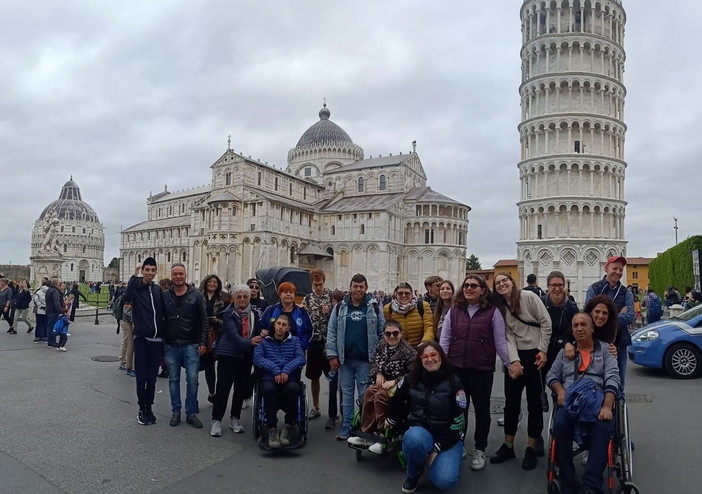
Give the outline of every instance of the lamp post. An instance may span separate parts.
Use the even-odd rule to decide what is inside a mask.
[[[675,242],[677,246],[678,244],[678,233],[677,218],[673,217],[674,221],[675,225],[674,224],[675,236]]]

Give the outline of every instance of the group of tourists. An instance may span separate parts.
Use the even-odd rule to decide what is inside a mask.
[[[456,290],[452,282],[433,275],[425,281],[426,295],[420,298],[408,283],[399,283],[388,301],[370,292],[365,275],[354,275],[345,294],[326,289],[324,272],[316,268],[309,273],[313,291],[299,301],[296,285],[286,282],[277,286],[278,302],[270,305],[261,297],[260,284],[255,278],[225,290],[218,276],[208,275],[197,290],[187,282],[185,266],[179,263],[172,265],[169,283],[156,284],[156,261],[150,257],[137,267],[122,296],[123,314],[121,326],[126,354],[133,350],[133,361],[125,356],[126,364],[135,373],[139,408],[137,421],[144,426],[158,422],[152,410],[156,378],[162,357],[167,362],[172,415],[169,424],[175,427],[181,423],[180,368],[186,368],[185,422],[199,429],[198,374],[204,370],[212,409],[209,435],[219,437],[232,393],[228,427],[237,434],[244,431],[240,413],[247,404],[257,380],[265,403],[265,441],[272,450],[289,445],[298,428],[298,401],[303,368],[310,385],[312,406],[307,417],[311,421],[323,415],[320,397],[322,374],[330,386],[324,428],[336,429],[341,409],[341,423],[335,438],[380,454],[387,448],[385,442],[368,439],[368,434],[381,434],[388,427],[406,427],[401,444],[407,463],[403,493],[414,492],[425,469],[431,482],[443,490],[457,484],[462,457],[472,450],[471,470],[484,470],[491,422],[490,402],[498,355],[504,376],[504,442],[489,458],[494,465],[516,458],[515,439],[521,417],[521,398],[527,394],[527,445],[520,466],[532,471],[544,453],[544,390],[549,387],[562,408],[569,399],[569,387],[587,377],[603,396],[594,422],[590,422],[592,440],[582,487],[584,492],[600,492],[607,455],[600,442],[611,433],[613,399],[623,392],[629,336],[628,327],[634,316],[633,295],[620,281],[627,259],[615,256],[606,262],[604,278],[588,288],[584,314],[567,295],[567,280],[558,270],[548,274],[546,291],[534,291],[534,283],[521,290],[509,274],[498,271],[490,287],[481,276],[469,274]],[[553,433],[562,450],[570,452],[574,430],[573,417],[558,410]],[[563,492],[580,492],[570,458],[559,456]],[[471,400],[475,417],[473,447],[466,448],[465,433]],[[357,398],[361,404],[360,432],[352,429]],[[285,411],[283,428],[278,427],[277,410]]]

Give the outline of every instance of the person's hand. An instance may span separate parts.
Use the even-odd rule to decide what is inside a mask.
[[[395,386],[396,385],[396,381],[394,380],[390,380],[383,383],[382,384],[382,388],[386,390],[388,390]]]
[[[274,382],[278,384],[281,384],[281,375],[283,374],[279,374],[274,376]]]
[[[340,366],[341,366],[338,358],[336,356],[329,361],[331,370],[335,372],[339,370]]]
[[[437,457],[438,453],[432,451],[428,456],[426,462],[427,462],[427,466],[431,466],[436,457]]]
[[[535,364],[538,370],[545,366],[547,359],[546,353],[542,351],[539,351],[535,358]]]
[[[614,344],[610,343],[608,346],[609,353],[616,358],[618,354],[617,348]]]
[[[321,310],[322,314],[328,314],[330,311],[330,306],[328,305],[324,305]]]
[[[201,356],[206,353],[207,349],[207,346],[199,346],[198,349],[198,354]]]
[[[564,406],[565,404],[565,398],[566,396],[565,389],[562,389],[557,392],[557,402],[559,406]]]
[[[512,379],[516,379],[517,378],[523,374],[523,366],[522,366],[520,361],[514,361],[509,365],[508,370],[509,375]]]
[[[612,419],[612,409],[606,405],[603,405],[600,410],[599,414],[598,415],[598,419],[602,421],[607,421]]]
[[[266,338],[267,337],[269,333],[267,329],[264,329],[260,331],[260,334],[262,338]]]
[[[384,376],[380,373],[376,375],[375,384],[378,386],[383,386],[383,385],[386,381]]]
[[[254,336],[251,340],[253,346],[259,345],[262,340],[262,337],[260,336]]]
[[[564,346],[564,353],[565,357],[569,360],[574,360],[576,354],[574,345],[570,343],[566,343]]]
[[[137,276],[141,274],[141,264],[138,264],[135,266],[134,275]]]
[[[283,384],[287,383],[289,379],[289,377],[287,374],[283,373],[281,373],[280,376],[280,383]]]

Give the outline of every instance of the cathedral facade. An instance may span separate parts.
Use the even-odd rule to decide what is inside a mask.
[[[34,283],[40,282],[43,277],[59,276],[65,282],[91,282],[103,281],[104,255],[104,236],[103,227],[95,211],[81,197],[80,188],[72,178],[62,186],[58,199],[49,204],[41,213],[33,228],[31,243],[31,267],[30,280]]]
[[[624,182],[625,177],[624,144],[625,139],[624,106],[626,91],[623,81],[625,54],[623,43],[626,15],[620,0],[565,0],[561,1],[523,0],[520,13],[522,22],[522,79],[520,90],[522,112],[520,125],[521,159],[518,165],[521,184],[521,198],[519,202],[520,238],[518,245],[518,266],[521,280],[531,273],[536,274],[540,285],[545,286],[548,273],[554,269],[565,273],[571,293],[582,303],[589,285],[601,278],[607,258],[626,253]]]
[[[286,170],[281,170],[228,149],[211,166],[211,184],[177,192],[163,191],[147,198],[147,220],[121,231],[121,279],[127,279],[135,266],[148,256],[156,258],[160,274],[166,277],[173,262],[183,262],[188,269],[190,280],[198,283],[211,272],[230,283],[242,282],[254,276],[257,269],[275,266],[287,266],[324,269],[329,287],[347,287],[354,273],[365,273],[371,289],[391,290],[399,281],[407,281],[422,292],[425,277],[436,274],[459,283],[464,277],[469,207],[431,189],[416,149],[404,154],[365,158],[363,149],[340,127],[330,120],[330,112],[326,105],[319,111],[319,120],[306,130],[294,148],[289,151]]]

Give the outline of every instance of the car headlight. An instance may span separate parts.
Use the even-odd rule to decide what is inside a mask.
[[[635,341],[642,342],[651,341],[659,338],[660,334],[658,330],[653,329],[647,330],[641,333],[634,338]]]

